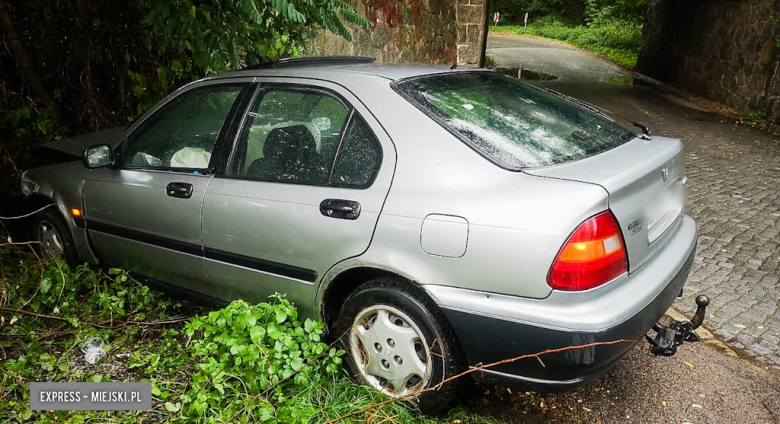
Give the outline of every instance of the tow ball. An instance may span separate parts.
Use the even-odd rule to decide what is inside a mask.
[[[691,321],[683,322],[672,320],[668,327],[659,322],[653,325],[653,330],[657,333],[654,338],[646,334],[646,339],[650,345],[649,352],[652,356],[671,356],[675,354],[679,346],[686,342],[696,342],[700,341],[700,337],[693,331],[703,323],[705,316],[705,310],[710,302],[709,298],[705,295],[699,295],[695,300],[697,306],[697,310]]]

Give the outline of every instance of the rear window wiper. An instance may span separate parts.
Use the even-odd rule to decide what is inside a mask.
[[[648,127],[640,123],[634,121],[612,112],[606,111],[606,110],[592,104],[548,88],[533,86],[539,89],[555,96],[561,98],[586,110],[597,115],[607,119],[612,122],[616,121],[605,112],[608,112],[630,123],[635,127],[639,128],[643,133],[642,138],[651,139],[652,133]]]

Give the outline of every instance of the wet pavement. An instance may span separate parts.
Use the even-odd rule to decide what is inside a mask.
[[[542,394],[474,384],[464,395],[462,403],[468,410],[504,423],[648,423],[681,424],[723,423],[780,424],[780,372],[752,367],[746,360],[726,355],[710,344],[696,343],[685,344],[674,357],[649,357],[644,343],[638,345],[609,372],[597,379],[573,391],[550,394]]]
[[[732,120],[711,112],[691,101],[657,91],[648,86],[636,84],[629,74],[614,64],[589,53],[548,40],[490,34],[487,52],[500,67],[514,67],[558,76],[554,81],[529,81],[585,100],[626,118],[646,124],[656,134],[678,138],[684,143],[688,181],[688,199],[685,210],[698,222],[699,242],[693,268],[682,297],[672,306],[689,317],[695,312],[695,296],[706,293],[712,300],[704,325],[728,345],[764,368],[780,371],[780,138],[760,130],[737,124]]]

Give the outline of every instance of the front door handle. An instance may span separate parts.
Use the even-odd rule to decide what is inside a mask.
[[[320,212],[325,216],[340,219],[356,220],[360,214],[361,208],[360,204],[355,201],[336,199],[324,199],[320,205]]]
[[[193,188],[192,184],[180,182],[172,182],[167,185],[166,190],[166,194],[171,197],[187,199],[191,197],[193,193]]]

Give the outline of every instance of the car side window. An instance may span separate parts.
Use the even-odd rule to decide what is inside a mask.
[[[330,183],[335,186],[358,187],[366,187],[371,185],[378,171],[382,155],[381,146],[365,122],[358,115],[354,115],[350,122],[338,153]]]
[[[270,87],[265,89],[250,108],[228,168],[227,175],[264,181],[314,185],[326,185],[343,128],[351,109],[336,97],[322,90],[287,87]]]
[[[174,170],[207,169],[219,134],[229,113],[243,86],[235,84],[223,84],[192,89],[180,95],[166,104],[131,134],[124,144],[120,153],[119,165],[123,168],[162,168]]]

